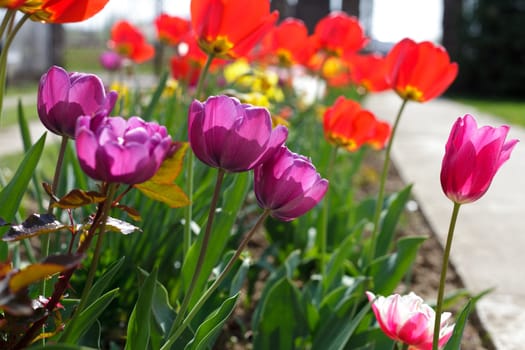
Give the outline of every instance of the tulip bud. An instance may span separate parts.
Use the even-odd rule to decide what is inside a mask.
[[[53,66],[41,77],[38,90],[37,105],[38,112],[40,119],[47,129],[56,134],[74,138],[77,119],[81,116],[87,116],[92,117],[97,114],[109,115],[114,106],[117,98],[117,94],[114,90],[106,94],[103,83],[100,78],[93,74],[75,73],[68,73],[62,67]]]
[[[320,176],[310,161],[305,157],[294,153],[290,151],[283,145],[275,154],[272,158],[260,165],[254,169],[254,189],[257,200],[260,206],[271,211],[271,215],[279,220],[288,221],[292,220],[304,214],[315,206],[324,196],[328,188],[328,181]]]
[[[468,114],[463,117],[458,118],[452,128],[446,147],[445,155],[443,159],[441,173],[441,183],[443,191],[448,198],[457,203],[462,204],[475,201],[486,193],[497,171],[505,161],[509,159],[511,152],[518,141],[516,139],[505,141],[510,127],[504,126],[496,128],[489,126],[478,128],[475,119]]]
[[[264,108],[256,107],[246,104],[242,104],[235,98],[224,96],[211,96],[203,103],[196,100],[192,102],[189,112],[188,134],[191,147],[197,158],[209,166],[220,168],[230,172],[240,172],[250,170],[272,156],[274,152],[280,148],[287,138],[287,128],[279,126],[272,130],[272,121],[269,111]]]

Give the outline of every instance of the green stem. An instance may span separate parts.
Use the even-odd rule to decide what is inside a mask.
[[[92,261],[84,287],[82,294],[80,303],[76,311],[82,311],[83,308],[86,302],[87,296],[92,286],[102,250],[103,244],[103,239],[105,232],[106,228],[106,224],[113,201],[116,192],[117,184],[108,184],[108,190],[101,219],[100,227],[98,233],[97,240]]]
[[[400,350],[408,350],[408,346],[410,345],[403,343],[398,343],[398,346]]]
[[[79,303],[63,334],[61,339],[67,339],[69,332],[72,328],[73,323],[76,321],[78,316],[85,307],[87,302],[87,298],[93,284],[101,254],[103,245],[103,239],[106,228],[106,224],[116,191],[118,185],[112,183],[108,185],[106,199],[105,199],[99,221],[93,221],[92,225],[99,225],[97,240],[93,256],[86,280]],[[93,229],[92,231],[93,235],[95,232]]]
[[[57,190],[60,179],[63,162],[67,146],[68,138],[67,136],[62,136],[61,144],[58,156],[53,179],[51,190],[53,195],[56,195]],[[42,257],[47,257],[49,254],[50,241],[50,237],[47,233],[41,236],[41,252]],[[53,214],[53,208],[54,198],[52,195],[49,200],[49,203],[47,211],[48,214]],[[47,284],[45,278],[42,284],[42,295],[45,297],[46,293]]]
[[[193,193],[194,181],[194,156],[192,152],[188,153],[187,176],[187,185],[186,192],[188,196],[189,204],[185,209],[185,225],[183,235],[183,256],[186,257],[191,246],[191,225],[193,213],[192,212]],[[214,57],[211,53],[208,57],[199,77],[195,95],[197,99],[199,98],[204,84],[204,82]]]
[[[377,236],[379,232],[379,222],[381,217],[381,213],[383,208],[383,204],[385,192],[385,185],[388,173],[390,161],[390,156],[395,134],[398,127],[401,116],[404,109],[408,101],[407,99],[404,99],[401,105],[394,122],[392,130],[391,135],[387,144],[385,155],[379,186],[378,196],[375,209],[373,225],[373,229],[371,237],[371,242],[369,250],[369,264],[373,261],[375,257],[376,243]]]
[[[224,169],[218,169],[218,173],[213,196],[211,202],[208,215],[208,219],[204,234],[202,243],[195,269],[189,286],[186,292],[182,303],[176,318],[171,329],[170,334],[173,333],[182,321],[191,301],[193,292],[196,286],[200,273],[202,269],[208,246],[211,234],[211,230],[216,210],[220,192],[220,190],[225,173]]]
[[[3,113],[3,102],[5,91],[6,80],[7,66],[7,57],[10,46],[13,40],[17,33],[25,22],[30,18],[30,14],[25,14],[18,22],[14,28],[8,34],[4,45],[2,48],[0,56],[0,115],[4,114]]]
[[[330,190],[326,193],[321,213],[321,225],[319,234],[320,236],[319,243],[321,272],[322,276],[325,276],[326,268],[326,261],[325,256],[327,252],[327,240],[328,218],[328,208],[329,204],[328,197],[330,191]],[[332,180],[334,164],[337,156],[338,148],[337,146],[331,148],[332,149],[326,171],[325,176],[330,180]]]
[[[199,100],[204,86],[204,82],[207,75],[212,62],[215,57],[215,55],[213,54],[209,54],[201,72],[199,78],[196,89],[195,96]]]
[[[192,152],[188,152],[187,175],[187,192],[189,204],[185,209],[185,223],[183,237],[183,258],[186,258],[191,246],[192,236],[191,229],[192,215],[193,217],[192,208],[193,197],[194,177],[194,156]]]
[[[14,16],[15,16],[17,11],[15,10],[10,9],[8,10],[7,10],[4,16],[0,25],[0,39],[3,37],[5,30],[6,29],[8,24],[13,17]]]
[[[199,299],[184,319],[180,326],[178,327],[173,335],[169,337],[165,344],[162,346],[160,350],[168,350],[178,338],[204,304],[223,281],[232,268],[244,249],[251,239],[254,233],[257,232],[266,219],[270,215],[270,210],[265,210],[261,215],[254,226],[252,228],[244,237],[239,246],[221,273],[213,283]]]
[[[434,327],[433,342],[433,350],[437,350],[438,348],[441,318],[441,315],[443,307],[443,303],[446,277],[453,236],[459,211],[461,204],[459,203],[454,203],[453,209],[450,222],[443,258],[443,260],[440,277],[440,281],[438,293],[436,310]]]

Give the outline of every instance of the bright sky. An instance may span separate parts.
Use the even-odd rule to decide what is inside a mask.
[[[405,37],[409,37],[417,41],[428,40],[435,41],[439,40],[441,29],[442,7],[442,0],[374,0],[373,17],[371,28],[372,36],[380,41],[395,42]],[[120,19],[124,18],[133,21],[147,20],[154,17],[157,0],[110,0],[105,9],[91,19],[75,26],[92,29],[99,28],[113,19]],[[190,0],[160,0],[162,4],[164,12],[174,15],[185,17],[189,17],[189,8]],[[340,3],[340,0],[332,0],[333,4]]]

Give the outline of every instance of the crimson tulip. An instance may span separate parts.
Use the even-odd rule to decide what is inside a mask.
[[[439,96],[450,86],[457,76],[458,71],[458,67],[457,63],[451,63],[447,51],[442,47],[427,41],[419,43],[407,38],[402,40],[393,47],[386,57],[387,63],[387,80],[400,97],[407,100],[412,100],[420,102],[424,102]]]
[[[245,56],[272,27],[279,16],[277,11],[270,13],[270,2],[266,0],[250,0],[249,5],[243,0],[191,0],[191,23],[201,49],[209,55],[222,58],[232,58]]]
[[[441,173],[441,185],[446,196],[454,202],[460,204],[476,201],[486,193],[496,173],[503,163],[507,161],[518,140],[514,139],[505,141],[510,127],[504,125],[496,128],[489,126],[477,127],[476,120],[468,114],[463,117],[458,118],[452,128],[446,147],[445,155],[443,159]]]

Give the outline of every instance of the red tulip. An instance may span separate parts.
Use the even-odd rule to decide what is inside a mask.
[[[387,56],[387,79],[394,90],[404,99],[414,100],[420,102],[424,102],[439,96],[449,87],[457,76],[458,68],[457,63],[451,63],[447,51],[442,47],[427,41],[419,43],[417,43],[410,39],[404,39],[394,46]]]
[[[369,144],[375,148],[382,148],[390,135],[390,126],[386,123],[378,121],[370,111],[362,109],[359,103],[341,96],[336,101],[333,106],[329,107],[324,114],[323,121],[324,133],[327,140],[331,143],[345,148],[349,151],[355,151],[365,144]]]
[[[111,30],[111,37],[108,45],[118,53],[123,56],[128,58],[137,63],[142,63],[154,57],[154,47],[147,42],[142,34],[137,28],[127,21],[118,21],[113,26]]]
[[[385,58],[375,54],[369,54],[365,55],[357,54],[346,58],[349,63],[352,79],[355,84],[362,87],[370,92],[377,92],[386,90],[390,88],[390,86],[386,79],[386,63]]]
[[[155,24],[159,40],[166,43],[171,45],[175,45],[182,41],[183,38],[187,36],[191,29],[189,20],[179,17],[175,16],[171,16],[167,14],[160,14],[155,20]]]
[[[279,16],[277,11],[270,13],[270,2],[266,0],[250,0],[249,4],[244,0],[191,0],[191,22],[200,47],[208,54],[223,58],[232,58],[246,55],[271,28]]]
[[[272,29],[264,38],[262,42],[262,48],[261,50],[264,55],[277,58],[278,63],[279,65],[288,67],[294,64],[304,64],[309,57],[308,42],[308,31],[303,21],[293,18],[288,18]]]
[[[478,128],[475,119],[468,114],[461,118],[458,118],[453,127],[446,145],[446,151],[443,159],[441,173],[441,183],[443,190],[447,197],[456,203],[462,204],[475,201],[484,195],[491,183],[494,176],[503,163],[509,159],[511,152],[518,141],[516,139],[505,141],[510,127],[504,126],[496,128],[489,126]]]
[[[317,41],[319,48],[333,55],[341,56],[346,53],[355,52],[363,48],[368,41],[360,24],[357,18],[350,16],[343,12],[333,12],[321,19],[317,24],[313,36]]]
[[[30,19],[51,23],[64,23],[79,22],[87,19],[95,15],[103,9],[109,0],[52,0],[30,1],[8,0],[1,3],[7,3],[7,6],[0,3],[0,7],[18,8],[24,12],[32,15]]]

